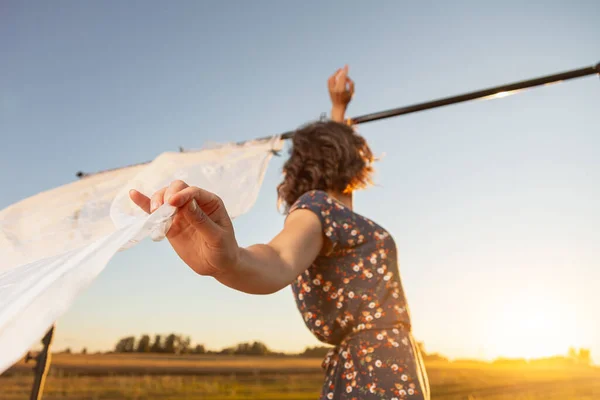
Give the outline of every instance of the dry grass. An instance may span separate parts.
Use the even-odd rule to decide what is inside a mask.
[[[60,370],[68,374],[99,375],[122,374],[148,374],[159,375],[163,374],[176,375],[199,375],[208,374],[215,375],[236,373],[241,374],[270,373],[278,372],[287,374],[296,373],[310,373],[319,372],[321,360],[314,358],[286,357],[217,356],[179,355],[147,354],[134,354],[83,355],[77,354],[60,354],[52,356],[52,365],[55,370]],[[22,371],[30,367],[21,362],[14,367],[12,371]]]
[[[53,359],[53,367],[47,380],[44,400],[55,400],[96,399],[100,400],[141,399],[173,400],[260,399],[300,400],[317,399],[322,381],[319,359],[287,358],[138,355],[56,355]],[[428,369],[432,390],[433,399],[448,400],[506,400],[510,399],[533,400],[543,399],[580,400],[600,399],[600,370],[596,368],[532,367],[498,366],[483,364],[464,364],[430,363]],[[0,400],[27,399],[32,379],[30,372],[21,364],[0,379]]]

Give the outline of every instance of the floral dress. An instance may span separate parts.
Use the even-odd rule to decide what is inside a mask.
[[[314,212],[320,219],[325,236],[331,241],[331,252],[326,256],[319,256],[307,270],[299,276],[292,286],[298,308],[309,330],[321,341],[335,346],[329,353],[322,364],[327,376],[319,399],[353,400],[358,399],[384,399],[389,400],[412,399],[429,399],[429,385],[420,353],[411,332],[410,316],[400,278],[397,261],[397,252],[394,240],[387,231],[372,221],[356,213],[322,191],[310,191],[301,196],[291,208],[290,213],[301,208]]]

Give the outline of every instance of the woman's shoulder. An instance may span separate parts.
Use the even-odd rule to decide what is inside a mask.
[[[322,209],[338,209],[340,210],[346,208],[343,204],[337,201],[325,191],[317,189],[311,190],[304,193],[298,198],[289,211],[299,208]]]

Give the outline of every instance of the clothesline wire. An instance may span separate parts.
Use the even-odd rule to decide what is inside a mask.
[[[596,74],[600,75],[600,62],[594,66],[587,67],[554,74],[531,79],[498,86],[472,92],[411,105],[387,110],[350,118],[346,122],[352,125],[356,125],[427,110],[444,106],[451,105],[473,100],[496,97],[500,98],[523,90],[539,86],[547,85],[564,81]],[[140,165],[148,164],[150,162],[144,162],[123,167],[119,167],[94,173],[77,172],[77,177],[81,178],[102,173]],[[277,135],[272,135],[255,139],[238,142],[234,144],[242,145],[252,141],[257,141],[268,140]],[[284,140],[291,139],[296,131],[289,131],[279,135]],[[183,148],[179,148],[181,152],[187,152]]]

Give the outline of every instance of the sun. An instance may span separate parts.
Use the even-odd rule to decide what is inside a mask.
[[[577,333],[576,319],[574,315],[574,310],[570,310],[568,304],[560,300],[550,292],[523,290],[508,294],[506,298],[498,302],[486,325],[486,341],[491,354],[495,358],[500,357],[532,359],[557,355],[565,355],[569,347],[576,345]]]

